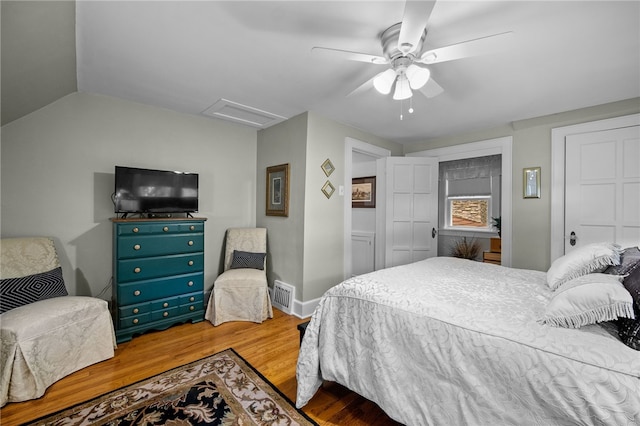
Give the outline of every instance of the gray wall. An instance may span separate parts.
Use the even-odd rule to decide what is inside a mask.
[[[269,249],[273,260],[270,283],[277,279],[296,287],[296,299],[305,302],[320,297],[326,290],[343,280],[344,242],[344,196],[339,195],[338,190],[344,181],[344,154],[345,138],[349,137],[390,149],[394,155],[402,155],[401,145],[371,135],[354,128],[334,122],[314,112],[307,112],[284,122],[258,132],[258,172],[256,224],[268,228]],[[289,214],[288,218],[266,216],[264,207],[266,188],[265,178],[266,168],[284,163],[291,164],[291,189]],[[328,179],[336,189],[330,200],[321,192],[321,188]],[[328,178],[322,170],[321,165],[328,157],[336,169]]]
[[[68,290],[72,294],[97,296],[108,285],[112,274],[111,219],[114,215],[111,195],[114,190],[114,165],[197,172],[200,178],[200,212],[195,216],[207,218],[205,237],[205,288],[210,288],[221,266],[221,251],[225,229],[234,226],[254,226],[256,207],[256,130],[218,120],[188,115],[99,95],[75,93],[2,127],[1,164],[1,234],[3,238],[18,236],[53,236],[58,249]],[[100,297],[110,299],[110,288]]]
[[[511,125],[443,138],[433,139],[405,147],[405,153],[420,151],[505,136],[513,136],[513,197],[512,214],[513,218],[512,241],[512,267],[542,270],[547,270],[550,265],[551,219],[550,177],[551,165],[551,132],[553,128],[631,114],[640,112],[640,97],[628,100],[516,122]],[[541,199],[523,199],[522,194],[523,176],[523,168],[541,166]]]
[[[2,125],[44,106],[66,95],[77,91],[76,68],[75,13],[75,1],[8,1],[4,0],[0,3],[1,23],[1,60],[2,64],[1,87],[1,121]]]
[[[307,164],[305,160],[306,156],[307,124],[308,113],[303,113],[286,121],[258,132],[257,159],[256,222],[258,226],[267,228],[268,250],[268,276],[270,285],[277,279],[296,287],[296,300],[302,300],[302,292],[304,248],[304,211],[305,193],[304,189]],[[288,217],[265,216],[266,198],[266,168],[286,163],[290,164],[289,184],[290,188]]]

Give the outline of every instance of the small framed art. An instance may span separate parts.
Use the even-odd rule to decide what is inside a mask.
[[[326,199],[330,199],[335,190],[335,188],[331,183],[331,182],[327,180],[321,189],[322,193],[328,198]]]
[[[323,164],[321,166],[322,169],[327,177],[328,177],[332,174],[335,169],[335,168],[330,160],[330,159],[327,158]]]
[[[280,165],[268,167],[266,170],[266,210],[265,214],[268,216],[281,216],[288,217],[289,199],[289,173],[290,167],[288,163]]]
[[[540,198],[540,193],[541,167],[532,167],[523,169],[523,198]]]
[[[351,194],[352,202],[352,208],[375,208],[376,204],[375,202],[376,198],[376,179],[375,175],[370,177],[354,178],[352,180],[352,190]]]

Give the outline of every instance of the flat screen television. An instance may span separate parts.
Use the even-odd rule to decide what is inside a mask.
[[[198,174],[194,173],[136,168],[119,166],[115,166],[115,191],[114,195],[115,213],[122,213],[126,216],[131,213],[148,214],[161,213],[192,213],[198,211]]]

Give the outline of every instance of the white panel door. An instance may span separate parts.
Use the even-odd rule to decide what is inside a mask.
[[[371,232],[352,232],[352,276],[360,275],[374,271],[375,251],[375,233]]]
[[[640,244],[640,125],[616,129],[568,136],[566,140],[565,239],[565,253],[591,242],[615,242],[625,247]]]
[[[437,158],[417,157],[387,157],[386,162],[386,211],[385,215],[386,225],[386,236],[385,267],[401,265],[432,257],[437,255],[438,183],[438,162]]]

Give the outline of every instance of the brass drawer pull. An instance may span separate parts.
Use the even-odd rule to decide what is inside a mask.
[[[135,249],[133,250],[140,250],[141,246],[139,244],[135,244],[133,248]]]
[[[134,308],[133,311],[134,315],[135,314],[139,313],[139,309],[138,308]]]
[[[138,233],[139,232],[139,228],[137,227],[135,227],[131,230],[135,233]]]
[[[193,297],[190,297],[189,301],[191,302],[195,301],[195,297],[191,296]]]
[[[170,231],[169,230],[169,227],[165,226],[164,228],[163,226],[163,231],[166,232]]]
[[[188,286],[193,286],[194,284],[194,282],[193,281],[189,281],[188,284]]]
[[[195,230],[195,226],[193,225],[191,225],[189,229],[192,231]]]
[[[194,242],[190,240],[189,242],[188,240],[188,245],[191,246],[193,246]]]
[[[168,317],[169,315],[169,313],[168,312],[164,312],[163,315],[163,317]]]
[[[194,261],[192,260],[191,259],[188,263],[189,266],[193,266],[194,265]]]
[[[141,268],[140,267],[136,267],[135,269],[134,267],[134,273],[139,273],[141,272]]]
[[[194,306],[190,306],[189,310],[190,308],[190,311],[194,311],[195,309],[195,307]]]
[[[134,320],[133,318],[133,324],[138,324],[139,320],[140,319],[135,318]]]
[[[164,306],[165,308],[169,306],[169,304],[170,303],[166,302],[163,304],[163,308]]]
[[[141,292],[140,290],[136,290],[135,292],[134,290],[134,295],[137,296],[138,296],[142,293]]]

